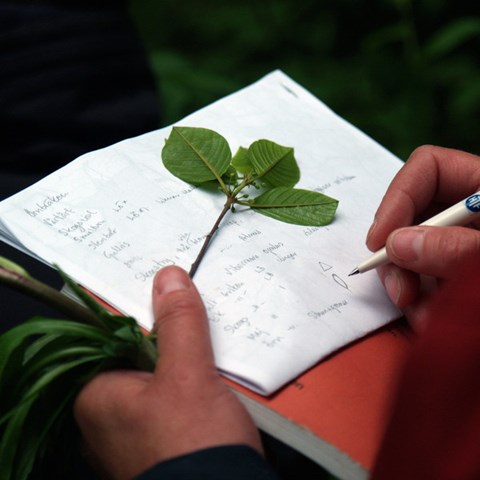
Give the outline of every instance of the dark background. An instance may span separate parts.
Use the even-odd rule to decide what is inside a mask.
[[[425,143],[457,148],[479,153],[480,101],[480,9],[478,2],[438,0],[411,1],[407,0],[231,0],[227,2],[218,0],[166,0],[160,1],[138,0],[131,3],[131,10],[147,46],[163,100],[164,123],[168,124],[222,96],[250,83],[272,70],[279,68],[316,95],[339,114],[357,126],[404,160],[415,147]]]

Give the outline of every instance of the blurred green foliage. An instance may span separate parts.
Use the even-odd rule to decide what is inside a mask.
[[[474,1],[423,0],[415,2],[411,0],[202,0],[131,0],[131,11],[144,39],[157,80],[162,106],[164,125],[172,123],[195,110],[258,79],[278,67],[317,96],[339,114],[404,159],[416,146],[429,143],[480,153],[480,19],[478,3]]]

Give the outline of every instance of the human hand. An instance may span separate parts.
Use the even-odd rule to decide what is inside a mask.
[[[376,213],[374,222],[367,236],[367,247],[374,252],[385,245],[390,263],[379,268],[378,273],[392,301],[403,310],[407,318],[414,327],[421,327],[437,290],[438,283],[460,276],[466,265],[476,262],[480,266],[480,219],[472,223],[471,228],[459,227],[431,227],[421,226],[402,228],[419,223],[480,189],[480,157],[461,151],[431,146],[424,146],[415,150],[391,183]]]
[[[84,387],[75,401],[74,413],[87,448],[93,458],[94,466],[108,477],[116,480],[133,478],[160,461],[201,449],[220,445],[239,444],[251,446],[261,453],[262,449],[259,435],[249,415],[234,395],[219,378],[215,367],[209,334],[207,317],[200,295],[186,273],[178,267],[167,267],[156,274],[152,296],[159,357],[154,374],[136,371],[114,371],[100,374]]]

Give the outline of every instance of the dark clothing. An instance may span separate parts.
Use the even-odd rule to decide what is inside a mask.
[[[179,457],[160,463],[136,478],[136,480],[153,480],[164,479],[187,480],[280,480],[276,474],[256,451],[250,447],[238,445],[210,448]]]
[[[2,173],[38,174],[45,175],[84,153],[154,129],[159,127],[159,108],[152,75],[147,64],[145,53],[123,3],[87,2],[22,2],[16,1],[0,1],[0,143],[2,150],[0,165]]]

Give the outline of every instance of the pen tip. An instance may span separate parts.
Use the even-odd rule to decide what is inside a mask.
[[[348,276],[352,276],[357,274],[360,273],[358,269],[359,268],[355,268]]]

